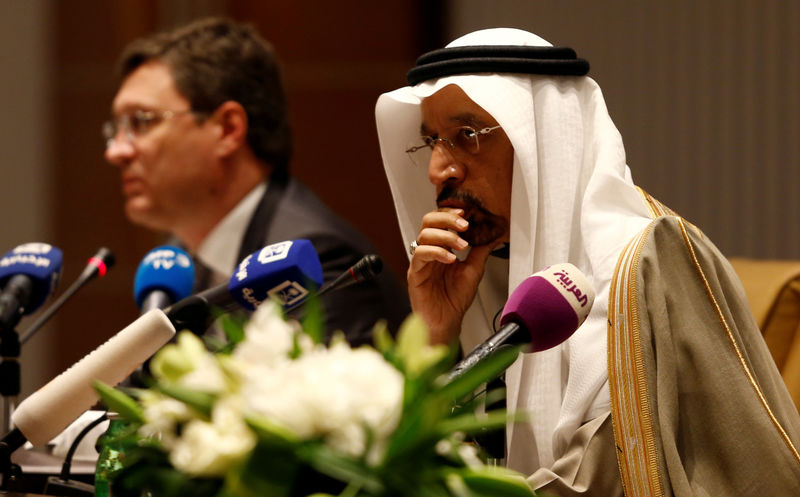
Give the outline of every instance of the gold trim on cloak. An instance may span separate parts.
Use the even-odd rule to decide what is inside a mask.
[[[619,467],[625,495],[629,497],[651,496],[660,497],[664,495],[661,485],[661,476],[658,468],[659,458],[657,443],[653,430],[651,412],[647,391],[646,374],[643,362],[639,324],[637,293],[638,262],[644,242],[652,229],[652,223],[631,240],[620,255],[610,286],[608,324],[608,366],[613,428]],[[796,461],[800,464],[800,454],[771,408],[743,355],[740,347],[727,322],[697,257],[686,225],[703,236],[696,227],[675,215],[689,255],[711,303],[745,374],[768,416]],[[665,206],[641,190],[653,215],[667,215]]]
[[[719,306],[702,268],[697,258],[690,238],[682,219],[678,218],[679,224],[684,241],[687,247],[696,270],[703,284],[707,294],[715,310],[721,324],[724,328],[729,341],[749,382],[754,390],[771,421],[780,434],[784,442],[797,462],[800,463],[800,454],[783,427],[773,412],[761,388],[757,382],[748,364],[741,351],[741,349],[727,322],[723,313]]]
[[[643,361],[639,328],[636,276],[638,269],[639,256],[646,238],[652,228],[651,223],[637,236],[632,239],[620,255],[610,286],[608,324],[608,365],[612,420],[618,462],[625,495],[629,497],[659,497],[664,496],[659,475],[657,446],[652,426],[651,411],[647,394],[646,375]]]

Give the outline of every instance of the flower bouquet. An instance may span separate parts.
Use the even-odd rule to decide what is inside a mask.
[[[164,347],[151,361],[152,384],[148,389],[122,391],[100,383],[95,386],[105,403],[124,418],[128,427],[112,439],[124,455],[124,465],[113,478],[113,496],[250,496],[432,497],[533,496],[523,476],[506,469],[484,465],[478,447],[466,441],[470,435],[487,429],[502,429],[508,417],[504,412],[475,415],[480,398],[469,399],[480,385],[507,367],[519,351],[509,350],[450,382],[444,378],[456,355],[445,346],[429,346],[425,324],[412,314],[406,321],[394,340],[382,324],[375,327],[375,347],[352,348],[340,337],[333,337],[329,346],[324,345],[321,312],[312,305],[301,327],[296,321],[285,321],[277,304],[264,303],[245,326],[226,326],[229,344],[213,354],[199,338],[187,332],[180,333],[175,344]]]

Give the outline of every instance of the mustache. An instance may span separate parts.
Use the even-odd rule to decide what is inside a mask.
[[[454,186],[445,186],[437,197],[436,201],[438,205],[447,200],[454,200],[459,202],[472,209],[488,212],[481,200],[469,192],[461,190],[457,190]]]

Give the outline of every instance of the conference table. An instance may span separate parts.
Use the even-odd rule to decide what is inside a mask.
[[[25,491],[0,491],[0,496],[18,497],[25,496],[41,496],[44,491],[48,476],[60,475],[63,461],[62,457],[52,455],[46,448],[32,448],[25,450],[18,450],[12,454],[12,462],[21,466]],[[86,483],[93,484],[96,461],[77,458],[72,461],[70,472],[70,481],[75,480]]]

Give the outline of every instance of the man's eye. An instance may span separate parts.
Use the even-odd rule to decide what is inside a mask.
[[[467,127],[462,127],[459,131],[459,137],[462,137],[468,139],[474,139],[474,138],[477,134],[477,133],[473,128]]]
[[[147,114],[141,112],[137,112],[129,116],[129,121],[131,129],[134,133],[142,133],[146,131],[153,118]]]
[[[466,150],[470,150],[475,147],[475,143],[477,138],[477,132],[473,129],[469,127],[460,127],[456,136],[455,141],[458,146]]]

